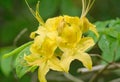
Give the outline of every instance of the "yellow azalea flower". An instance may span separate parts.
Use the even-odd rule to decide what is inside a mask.
[[[94,42],[92,38],[90,37],[84,37],[86,38],[81,38],[80,42],[73,48],[69,48],[65,49],[65,50],[61,58],[61,63],[64,68],[64,69],[67,73],[69,70],[70,64],[73,60],[77,59],[77,60],[81,61],[86,68],[91,69],[92,67],[92,61],[89,55],[89,53],[88,55],[85,51],[89,48],[94,45]]]
[[[58,71],[61,71],[68,72],[71,62],[76,59],[82,62],[85,67],[89,69],[93,68],[92,67],[92,61],[90,56],[86,53],[86,49],[87,50],[95,44],[92,38],[90,37],[84,37],[83,34],[89,30],[90,30],[95,33],[97,37],[99,36],[95,27],[95,25],[94,25],[88,21],[89,20],[85,17],[90,8],[94,2],[94,0],[93,1],[89,0],[88,3],[89,4],[86,4],[86,0],[82,0],[83,6],[82,14],[80,18],[78,17],[67,16],[67,15],[50,18],[45,22],[42,19],[38,12],[39,8],[39,1],[36,7],[36,11],[33,11],[29,6],[27,2],[26,2],[32,13],[38,21],[40,24],[37,31],[31,33],[30,37],[33,39],[34,39],[34,43],[30,46],[30,50],[31,54],[26,56],[25,54],[24,58],[29,66],[38,66],[38,77],[41,82],[47,82],[46,78],[45,77],[47,73],[50,69]]]
[[[63,71],[63,69],[60,65],[60,61],[54,54],[55,51],[57,47],[56,45],[56,41],[53,37],[53,39],[49,38],[50,37],[46,35],[44,39],[42,36],[41,38],[39,34],[38,36],[34,38],[34,42],[31,46],[30,48],[31,54],[27,56],[24,56],[24,58],[27,62],[29,65],[30,66],[39,66],[38,71],[38,76],[40,81],[43,82],[47,82],[45,78],[46,73],[50,70],[49,69],[60,71]],[[44,40],[40,45],[39,41],[41,41],[43,38]]]

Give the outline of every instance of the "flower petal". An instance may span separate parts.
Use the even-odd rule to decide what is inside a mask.
[[[49,67],[53,70],[60,71],[64,71],[61,65],[60,64],[60,60],[56,57],[55,56],[53,57],[49,60]]]
[[[51,18],[46,21],[45,26],[48,30],[52,31],[56,31],[61,25],[61,23],[63,19],[63,18],[64,17],[61,16],[57,17]]]
[[[89,22],[87,18],[86,17],[82,17],[81,19],[80,17],[80,24],[81,22],[80,29],[81,29],[83,33],[88,31],[89,29]]]
[[[31,32],[30,37],[32,39],[36,38],[35,37],[36,32],[35,34],[35,32]]]
[[[61,60],[61,64],[64,69],[65,72],[68,72],[70,67],[71,62],[75,59],[72,55],[72,52],[65,52],[62,56]]]
[[[45,77],[48,71],[49,71],[49,67],[47,63],[48,62],[45,62],[41,64],[38,70],[38,77],[40,81],[41,82],[47,82],[46,78]]]
[[[85,17],[81,17],[83,18],[80,18],[81,25],[81,29],[83,32],[83,33],[88,31],[89,30],[95,33],[98,38],[99,36],[99,35],[96,28],[95,29],[96,26],[94,24],[90,23],[88,19]]]
[[[85,67],[89,69],[92,69],[92,61],[90,56],[89,55],[89,54],[81,52],[79,52],[74,56],[75,58],[76,59],[77,59],[82,62]]]
[[[42,45],[41,51],[43,55],[44,53],[44,57],[45,56],[49,58],[53,55],[55,50],[57,47],[56,41],[51,39],[48,37],[46,37]]]
[[[87,49],[91,47],[95,44],[93,39],[90,37],[85,37],[83,38],[82,38],[77,46],[78,49],[83,52],[87,50]]]
[[[89,30],[93,32],[94,32],[98,39],[99,35],[97,31],[96,26],[92,24],[90,24]]]
[[[41,56],[35,54],[31,54],[26,56],[25,54],[24,58],[30,66],[34,65],[32,66],[39,66],[42,62],[43,64],[43,59],[39,57]]]

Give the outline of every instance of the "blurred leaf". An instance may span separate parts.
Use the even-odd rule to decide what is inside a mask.
[[[48,18],[54,16],[57,12],[60,2],[60,0],[40,0],[40,14],[42,17],[42,18],[46,20]]]
[[[115,69],[117,70],[115,70],[111,71],[119,76],[120,76],[120,69]]]
[[[103,53],[102,56],[104,59],[110,62],[112,62],[114,58],[114,54],[115,56],[115,61],[119,59],[120,57],[119,53],[120,54],[119,48],[120,50],[120,46],[119,41],[112,37],[106,35],[102,35],[102,36],[99,41],[98,44]]]
[[[106,30],[105,29],[105,33],[110,36],[114,38],[117,38],[118,36],[118,32],[114,29],[110,28]]]
[[[9,10],[12,9],[12,5],[14,4],[11,3],[14,3],[10,0],[8,0],[4,1],[0,0],[0,6],[2,6],[7,9]]]
[[[102,35],[100,39],[98,44],[101,50],[104,51],[109,52],[109,43],[110,42],[106,41],[106,36],[104,35]]]
[[[20,31],[24,29],[26,27],[27,23],[24,19],[16,19],[18,20],[11,21],[7,23],[5,24],[7,25],[4,25],[2,30],[0,32],[0,36],[1,40],[0,41],[6,44],[10,42],[14,42],[13,41],[18,34],[19,36]]]
[[[80,9],[78,8],[74,5],[72,0],[61,0],[61,8],[60,8],[61,10],[61,14],[69,15],[74,16],[80,16]]]
[[[114,58],[115,55],[115,61],[117,61],[120,57],[119,53],[120,55],[120,28],[117,27],[120,27],[120,19],[115,19],[117,20],[112,20],[101,22],[97,22],[96,24],[101,37],[100,38],[98,42],[98,44],[99,46],[102,51],[102,57],[106,60],[110,62],[112,62]]]
[[[29,47],[27,47],[22,51],[20,52],[16,59],[16,65],[15,63],[16,67],[16,72],[18,77],[20,78],[25,74],[28,72],[33,71],[38,67],[33,66],[35,67],[32,67],[28,66],[27,62],[24,60],[24,56],[25,54],[28,55],[30,54]]]
[[[1,62],[1,69],[5,76],[9,76],[11,71],[12,71],[12,57],[8,57],[10,58],[2,59]]]
[[[0,64],[1,70],[5,76],[9,76],[12,70],[12,57],[7,58],[5,59],[1,57],[3,57],[3,53],[4,54],[12,50],[13,50],[14,47],[8,47],[0,49],[0,60],[1,64],[0,62],[1,66]]]

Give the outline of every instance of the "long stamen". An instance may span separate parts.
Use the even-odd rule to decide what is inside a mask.
[[[25,0],[26,3],[30,11],[34,17],[36,17],[35,14],[34,10],[30,7],[27,1],[28,0]]]
[[[87,14],[90,9],[92,6],[95,0],[91,0],[93,1],[89,0],[86,10],[85,14]]]
[[[44,26],[44,22],[42,18],[39,13],[39,5],[40,1],[39,0],[36,6],[36,13],[35,11],[36,15],[36,18],[42,26],[43,24]]]
[[[40,1],[39,0],[36,6],[36,11],[33,10],[29,5],[27,1],[28,0],[25,0],[26,3],[30,11],[33,15],[38,21],[41,25],[44,25],[44,22],[42,18],[39,13],[39,5]]]
[[[95,0],[89,0],[87,4],[86,1],[87,0],[82,0],[82,12],[81,17],[87,16],[86,15],[92,6]]]
[[[82,0],[82,13],[81,15],[82,17],[85,11],[85,1],[87,0]]]

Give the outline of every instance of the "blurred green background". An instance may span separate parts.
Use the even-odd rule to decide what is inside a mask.
[[[24,0],[0,0],[0,58],[4,53],[8,52],[17,46],[17,47],[31,40],[29,37],[29,35],[31,32],[36,30],[39,24],[38,24],[37,20],[33,17],[26,4]],[[44,20],[45,21],[49,18],[61,15],[79,16],[80,18],[81,12],[81,0],[40,0],[40,14]],[[120,16],[120,0],[96,0],[93,6],[89,12],[87,16],[90,21],[94,23],[95,22],[100,21],[104,21],[119,18]],[[2,66],[6,68],[5,70],[4,70],[0,68],[0,82],[33,82],[29,78],[32,76],[31,73],[21,79],[18,79],[16,76],[14,71],[12,71],[11,64],[6,63],[13,60],[10,57],[8,60],[4,61],[5,66]],[[27,0],[29,4],[34,10],[38,0]],[[73,70],[73,71],[76,70],[77,67],[76,66]],[[75,62],[78,63],[78,61]],[[98,26],[99,28],[99,23]],[[11,74],[13,75],[10,75]],[[33,76],[34,78],[34,75]]]

